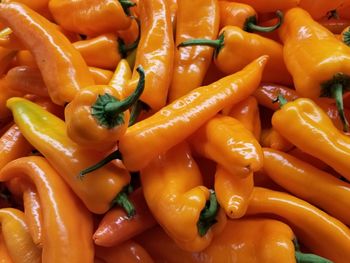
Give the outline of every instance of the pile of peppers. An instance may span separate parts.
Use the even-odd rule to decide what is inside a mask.
[[[0,263],[112,263],[116,262],[219,263],[350,263],[350,0],[344,0],[5,0],[1,0],[0,9]]]

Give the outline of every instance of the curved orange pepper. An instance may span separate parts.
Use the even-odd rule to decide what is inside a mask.
[[[88,71],[86,64],[78,51],[72,45],[66,37],[50,22],[29,8],[22,4],[16,2],[7,4],[0,3],[0,19],[6,26],[10,27],[13,32],[24,45],[30,50],[34,57],[40,70],[43,74],[43,79],[48,89],[51,98],[54,103],[61,105],[72,100],[78,90],[82,87],[93,85],[94,82]]]
[[[60,176],[49,164],[43,157],[32,156],[17,159],[7,164],[0,172],[0,181],[6,182],[18,177],[20,179],[15,182],[21,185],[22,191],[26,192],[29,185],[29,192],[33,186],[39,197],[42,219],[42,240],[43,254],[42,258],[44,262],[87,262],[92,262],[94,253],[92,240],[91,239],[93,227],[91,214],[68,187]],[[26,213],[27,207],[24,207]]]
[[[268,189],[256,187],[253,192],[253,195],[247,211],[247,215],[267,214],[271,214],[282,218],[295,227],[294,230],[298,239],[309,248],[312,252],[336,262],[343,263],[349,262],[350,258],[349,250],[350,248],[350,229],[337,219],[332,217],[321,210],[298,198],[286,193],[274,191]],[[331,248],[328,244],[332,244]]]

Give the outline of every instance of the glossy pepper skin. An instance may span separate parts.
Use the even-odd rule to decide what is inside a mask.
[[[41,263],[41,250],[37,247],[35,245],[28,231],[28,227],[25,221],[23,212],[19,210],[12,208],[4,208],[0,210],[0,217],[1,231],[2,237],[4,241],[9,255],[13,263]]]
[[[0,169],[4,167],[7,163],[18,158],[23,157],[30,153],[30,152],[33,148],[24,137],[16,124],[14,124],[1,136],[0,141],[0,157],[1,155],[0,162]]]
[[[78,51],[72,45],[66,37],[50,22],[35,12],[24,5],[15,2],[7,4],[0,4],[0,21],[10,28],[18,38],[32,53],[40,70],[43,74],[43,79],[48,89],[51,98],[54,103],[61,105],[72,100],[79,88],[95,84],[89,73],[85,62]]]
[[[246,177],[252,172],[256,171],[262,168],[263,162],[263,156],[261,148],[258,142],[250,131],[246,129],[244,125],[234,118],[227,116],[217,115],[211,119],[201,127],[190,137],[189,141],[196,152],[205,157],[213,160],[224,167],[229,172],[234,176]]]
[[[141,97],[141,101],[145,103],[153,110],[158,110],[163,107],[166,103],[168,91],[171,81],[171,77],[173,68],[174,46],[173,33],[170,14],[170,8],[167,0],[144,0],[139,3],[141,12],[139,17],[141,26],[141,36],[136,55],[135,65],[141,65],[145,71],[146,78],[145,83],[145,89]],[[130,84],[131,90],[134,90],[139,77],[135,67]]]
[[[66,125],[63,121],[50,113],[46,111],[36,104],[24,99],[18,98],[11,98],[7,104],[13,114],[15,122],[24,136],[40,153],[44,155],[52,166],[59,172],[62,177],[92,213],[104,213],[111,207],[113,198],[121,191],[123,187],[129,183],[130,177],[129,173],[125,170],[114,165],[110,164],[92,174],[87,176],[81,180],[77,178],[81,170],[87,166],[92,164],[101,158],[101,153],[91,150],[84,150],[70,140],[66,133]]]
[[[260,144],[265,147],[267,147],[285,152],[290,150],[295,146],[285,138],[278,132],[275,129],[272,128],[263,130],[260,140]]]
[[[310,99],[301,98],[283,105],[281,109],[275,112],[272,118],[272,125],[281,135],[300,149],[305,152],[325,162],[342,175],[348,179],[350,179],[349,164],[348,159],[350,155],[350,139],[336,128],[325,112]]]
[[[263,218],[242,218],[244,219],[228,220],[224,231],[219,235],[214,238],[209,247],[202,251],[197,253],[189,253],[178,248],[174,242],[158,227],[152,229],[139,236],[137,240],[150,254],[156,262],[163,262],[176,263],[180,262],[189,263],[209,263],[213,262],[248,263],[257,263],[268,262],[275,263],[286,262],[295,263],[295,250],[292,240],[294,236],[291,228],[284,223],[273,219]]]
[[[237,103],[250,95],[256,88],[260,82],[263,69],[268,59],[268,56],[262,56],[250,64],[241,71],[224,78],[207,86],[203,86],[193,90],[186,95],[169,104],[150,117],[128,128],[125,134],[121,139],[119,143],[119,147],[125,166],[132,171],[137,171],[143,168],[155,157],[159,154],[168,150],[185,139],[226,106]],[[143,145],[142,149],[139,145]]]
[[[178,4],[176,26],[176,45],[189,39],[198,38],[215,39],[219,30],[219,9],[217,0],[195,0],[197,1],[177,0]],[[184,95],[195,88],[200,87],[211,62],[213,53],[212,48],[205,46],[190,46],[192,47],[176,48],[174,56],[174,67],[171,86],[169,92],[169,101],[173,101],[178,98]],[[196,6],[195,10],[192,6]]]
[[[124,243],[114,247],[109,248],[105,248],[96,246],[95,248],[96,254],[94,263],[99,263],[99,260],[104,263],[113,263],[117,262],[130,263],[153,263],[153,260],[145,249],[134,241],[130,240]]]
[[[116,246],[138,235],[157,224],[148,207],[144,198],[142,189],[140,188],[135,191],[129,195],[131,201],[134,205],[137,212],[135,216],[131,220],[127,215],[123,209],[117,207],[112,209],[106,213],[100,223],[93,236],[94,243],[99,246],[105,247],[109,247]]]
[[[292,227],[300,241],[314,253],[333,261],[341,263],[349,262],[350,258],[349,252],[350,242],[350,230],[343,223],[327,214],[319,209],[300,199],[286,193],[280,192],[258,187],[253,190],[253,195],[247,211],[247,215],[271,214],[279,217],[287,221]],[[331,248],[328,244],[332,244]]]
[[[350,215],[347,208],[349,205],[350,185],[336,178],[332,175],[322,171],[305,162],[285,153],[275,150],[267,148],[264,148],[264,172],[278,184],[296,196],[311,203],[312,204],[321,208],[344,223],[348,225],[350,224]]]
[[[301,96],[311,98],[316,98],[322,95],[335,97],[337,101],[337,105],[343,121],[345,131],[349,128],[345,117],[343,113],[342,96],[343,90],[348,87],[350,71],[350,48],[340,41],[329,31],[311,18],[311,16],[304,10],[300,8],[294,8],[287,11],[285,15],[285,20],[279,31],[280,37],[284,44],[283,51],[284,60],[287,67],[293,78],[296,90]]]
[[[140,79],[140,84],[137,88],[135,93],[130,97],[134,99],[129,103],[129,97],[124,100],[125,88],[130,77],[130,72],[124,70],[124,65],[116,68],[115,76],[118,75],[120,87],[116,88],[111,85],[98,85],[87,87],[78,92],[74,99],[65,107],[65,117],[67,128],[67,134],[71,139],[82,147],[93,148],[104,151],[112,148],[120,137],[124,134],[128,126],[130,115],[128,110],[141,94],[144,87],[144,75]],[[144,74],[142,68],[139,74]],[[111,111],[106,111],[108,106]],[[121,70],[123,72],[117,73]],[[117,80],[111,80],[115,82]]]
[[[157,157],[145,168],[141,170],[141,181],[146,202],[152,213],[157,221],[173,240],[183,249],[189,251],[200,251],[209,245],[215,233],[214,227],[222,230],[224,223],[219,215],[219,207],[215,207],[213,212],[206,209],[206,203],[211,195],[210,191],[206,187],[202,186],[202,179],[198,167],[192,158],[190,150],[187,144],[182,143],[174,147],[164,154]],[[210,217],[202,219],[202,210],[211,213]],[[219,221],[213,225],[214,221],[215,218]],[[210,199],[210,207],[214,204]]]
[[[105,33],[116,32],[114,31],[125,29],[129,27],[131,23],[131,19],[125,12],[122,2],[126,2],[125,8],[128,9],[128,5],[132,1],[94,0],[77,0],[73,1],[65,0],[50,0],[49,4],[49,8],[56,22],[61,26],[67,30],[83,34],[90,36],[94,36]]]
[[[66,184],[60,176],[49,164],[43,157],[34,156],[17,159],[7,164],[0,172],[0,180],[4,182],[17,179],[16,183],[21,185],[23,192],[26,192],[29,185],[29,191],[33,184],[40,200],[40,208],[42,216],[42,258],[43,262],[93,262],[93,256],[94,252],[93,245],[91,238],[93,226],[91,214]],[[27,207],[24,207],[26,213]]]
[[[263,55],[268,55],[270,58],[263,75],[262,81],[288,85],[292,84],[292,79],[283,61],[283,48],[281,44],[272,40],[259,35],[243,31],[241,28],[234,26],[226,26],[220,30],[219,35],[217,40],[213,40],[195,39],[182,42],[179,46],[198,45],[207,45],[215,47],[214,56],[214,63],[221,71],[227,74],[235,73],[252,61]]]

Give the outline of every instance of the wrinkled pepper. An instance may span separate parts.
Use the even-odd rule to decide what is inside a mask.
[[[303,200],[286,193],[280,192],[258,187],[253,190],[253,195],[247,211],[247,215],[270,214],[286,220],[295,232],[299,240],[314,253],[321,256],[338,263],[344,263],[349,262],[350,258],[349,250],[350,248],[350,230],[343,223]]]
[[[322,209],[343,222],[348,225],[350,224],[350,214],[347,209],[350,203],[350,184],[344,182],[336,178],[332,175],[316,168],[311,165],[288,154],[264,147],[264,172],[277,183],[294,195]]]
[[[257,12],[261,13],[265,13],[274,12],[277,10],[285,10],[296,6],[299,4],[300,0],[230,0],[228,1],[243,3],[252,6]]]
[[[50,0],[49,5],[49,9],[56,22],[61,26],[67,30],[90,36],[95,36],[100,34],[114,32],[120,30],[126,29],[130,26],[132,18],[130,16],[129,8],[135,5],[131,0],[114,0],[116,1],[108,0],[77,0],[73,1],[67,0]]]
[[[242,263],[259,263],[266,262],[273,263],[288,262],[292,263],[297,262],[316,262],[331,263],[315,255],[305,254],[297,250],[293,243],[294,235],[291,228],[284,223],[273,219],[263,218],[246,218],[248,219],[230,220],[228,221],[224,230],[220,235],[214,238],[210,246],[198,253],[189,253],[180,249],[159,227],[149,230],[137,238],[138,242],[144,247],[157,262],[163,262],[176,263],[180,262],[187,263],[204,263],[219,262]],[[307,261],[311,259],[316,259],[316,261]],[[295,260],[298,256],[298,261]]]
[[[171,76],[173,71],[174,41],[170,13],[170,9],[168,1],[164,0],[144,0],[139,3],[141,11],[139,18],[141,26],[141,36],[136,55],[135,65],[141,65],[145,71],[145,88],[140,100],[148,105],[153,110],[158,110],[163,107],[166,103],[168,91],[171,81]],[[134,90],[137,84],[139,77],[135,67],[129,86],[131,90]]]
[[[283,18],[280,12],[277,12],[278,20],[279,20],[275,25],[267,27],[257,25],[257,12],[249,5],[241,3],[225,1],[219,1],[220,15],[220,28],[227,26],[236,26],[246,31],[251,32],[271,32],[277,29],[281,25]]]
[[[150,210],[157,221],[174,241],[183,249],[189,251],[200,251],[209,245],[215,234],[221,231],[226,223],[216,199],[215,194],[202,185],[202,179],[198,168],[191,155],[190,149],[186,143],[181,143],[168,151],[164,154],[158,156],[145,168],[141,170],[141,181],[146,202]]]
[[[186,40],[196,38],[201,38],[212,39],[216,37],[219,30],[219,9],[217,0],[196,0],[195,2],[186,0],[178,0],[177,18],[176,25],[176,36],[175,43],[177,45]],[[205,46],[193,46],[175,50],[174,59],[174,67],[171,86],[169,92],[169,101],[173,101],[178,98],[184,95],[195,88],[200,87],[211,62],[213,52],[212,48]],[[191,8],[196,5],[195,9]]]
[[[253,172],[261,169],[262,167],[263,154],[259,143],[251,132],[245,128],[245,126],[237,120],[228,116],[217,115],[207,122],[201,127],[190,137],[189,141],[196,152],[205,157],[213,160],[224,167],[229,172],[234,176],[245,177],[249,175]]]
[[[106,150],[110,149],[116,144],[118,140],[125,132],[128,126],[130,115],[128,109],[135,104],[143,92],[145,84],[145,76],[142,67],[137,67],[140,77],[139,82],[135,92],[123,100],[123,94],[119,93],[117,89],[109,85],[95,86],[86,87],[78,92],[76,97],[65,107],[65,117],[67,128],[67,134],[71,139],[82,147],[93,148],[99,150]]]
[[[349,180],[350,178],[350,166],[348,160],[350,156],[350,138],[337,129],[324,111],[311,100],[306,98],[301,98],[292,102],[288,102],[281,107],[281,109],[275,112],[272,118],[272,125],[281,135],[301,150],[321,160],[329,165],[339,173]]]
[[[344,131],[347,131],[349,126],[344,113],[344,108],[342,100],[343,91],[349,88],[350,78],[350,48],[336,38],[332,33],[315,21],[312,18],[306,11],[300,8],[294,8],[287,11],[285,15],[285,20],[279,31],[280,37],[284,44],[283,51],[284,60],[289,71],[293,77],[296,91],[303,97],[314,98],[321,96],[330,96],[336,99],[337,106],[339,113],[344,125]]]
[[[223,109],[222,113],[225,115],[231,116],[241,122],[245,127],[247,129],[251,132],[252,132],[256,139],[260,139],[261,127],[259,109],[257,101],[253,96],[251,96],[246,99],[233,106],[228,107],[224,109]]]
[[[227,74],[231,74],[238,71],[245,66],[251,61],[263,55],[268,55],[270,58],[263,75],[262,81],[288,85],[292,84],[292,79],[285,65],[283,58],[283,48],[281,44],[272,40],[259,35],[243,31],[241,28],[234,26],[227,26],[222,28],[217,39],[216,40],[200,39],[193,39],[185,41],[179,44],[178,47],[183,47],[195,45],[204,45],[214,47],[214,63],[221,71]]]
[[[76,144],[70,140],[66,133],[66,126],[63,120],[46,111],[36,104],[21,98],[12,98],[7,101],[7,105],[11,110],[15,121],[23,135],[38,151],[46,157],[49,162],[59,173],[66,182],[73,190],[91,212],[99,214],[104,213],[114,204],[118,203],[130,208],[131,203],[128,203],[125,194],[122,190],[129,182],[130,176],[127,171],[112,164],[106,166],[80,180],[77,179],[81,170],[94,163],[102,157],[100,152],[95,151],[91,149],[87,150],[81,148]],[[131,208],[128,212],[132,212]],[[124,203],[119,201],[124,200]]]
[[[129,198],[134,205],[135,209],[137,212],[135,216],[131,220],[122,208],[114,208],[107,212],[104,216],[95,232],[93,236],[94,243],[99,246],[105,247],[109,247],[116,246],[134,237],[152,227],[156,225],[156,222],[149,209],[144,198],[142,189],[140,188],[130,194]]]
[[[93,227],[91,214],[66,184],[60,176],[49,164],[43,157],[33,156],[17,159],[7,164],[0,172],[0,181],[5,182],[17,179],[16,183],[21,185],[21,191],[26,192],[27,190],[32,191],[33,184],[40,200],[40,208],[42,216],[42,258],[43,262],[93,262],[93,256],[94,252],[93,245],[91,238]],[[24,206],[25,214],[28,207]]]
[[[95,248],[96,254],[94,263],[99,263],[101,259],[101,263],[114,263],[118,262],[129,263],[152,263],[154,262],[148,253],[144,248],[134,241],[130,240],[118,246],[109,248],[105,248],[96,246]]]
[[[42,257],[40,248],[36,247],[29,233],[27,225],[25,221],[23,212],[19,210],[12,208],[4,208],[0,210],[0,214],[1,234],[3,239],[9,255],[13,263],[42,263]]]
[[[43,79],[48,89],[51,98],[54,103],[61,105],[72,100],[78,90],[82,87],[93,85],[94,82],[88,71],[86,64],[79,52],[75,49],[66,37],[49,21],[24,5],[15,2],[7,4],[0,3],[0,21],[10,28],[18,38],[34,56],[38,66],[43,75]]]
[[[106,157],[101,161],[93,166],[87,168],[81,172],[82,175],[97,169],[102,165],[111,160],[122,158],[124,164],[129,171],[138,171],[143,168],[154,158],[187,138],[206,122],[226,106],[235,104],[247,98],[256,88],[260,82],[262,73],[265,65],[268,60],[268,56],[262,56],[251,63],[239,72],[225,77],[207,86],[203,86],[193,90],[186,95],[169,104],[148,118],[138,122],[134,125],[128,128],[126,132],[119,142],[119,149]]]

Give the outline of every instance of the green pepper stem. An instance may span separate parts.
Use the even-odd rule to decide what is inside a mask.
[[[275,98],[277,99],[275,99],[271,102],[276,103],[278,102],[280,106],[280,108],[284,106],[284,105],[288,103],[288,102],[285,97],[281,94],[280,94]]]
[[[256,25],[257,21],[256,16],[248,17],[243,28],[243,30],[250,32],[264,32],[266,33],[271,32],[279,28],[283,22],[283,13],[279,10],[277,10],[276,13],[278,20],[278,21],[275,25],[267,27],[261,26]]]
[[[119,38],[118,39],[119,52],[123,58],[127,57],[128,53],[128,52],[132,51],[137,48],[138,45],[140,40],[141,33],[141,29],[140,22],[138,18],[135,18],[136,21],[138,25],[138,36],[136,40],[132,43],[128,45],[126,45],[123,39]]]
[[[182,47],[198,45],[203,45],[213,47],[215,48],[214,56],[216,57],[224,45],[224,31],[223,33],[219,35],[218,39],[214,40],[206,39],[192,39],[185,41],[181,43],[176,47]]]
[[[117,100],[116,98],[112,96],[107,93],[103,95],[98,97],[98,98],[92,107],[92,116],[94,116],[101,126],[104,126],[110,129],[115,127],[124,123],[124,112],[132,106],[140,97],[144,89],[145,81],[145,74],[143,68],[139,65],[137,69],[136,69],[140,76],[138,84],[134,92],[130,96],[125,99],[121,101]]]
[[[200,236],[204,236],[207,232],[211,226],[217,222],[215,218],[218,212],[219,208],[215,192],[211,190],[209,199],[204,209],[201,211],[199,219],[197,223],[198,232]]]
[[[135,208],[133,204],[129,199],[128,197],[127,190],[122,190],[122,191],[118,193],[118,194],[112,201],[112,205],[114,205],[116,204],[120,206],[125,210],[128,217],[129,218],[133,218],[131,217],[135,216],[136,212]]]
[[[333,262],[329,260],[320,256],[314,254],[304,253],[303,253],[299,251],[295,251],[295,255],[296,261],[298,263],[331,263]]]
[[[350,28],[345,32],[343,34],[343,42],[348,46],[350,46]]]
[[[332,97],[335,99],[337,108],[338,110],[339,116],[343,124],[343,130],[346,132],[350,131],[349,130],[349,124],[347,120],[344,112],[343,97],[343,85],[340,83],[334,83],[331,88],[332,93]]]
[[[328,20],[333,18],[334,19],[339,19],[339,15],[336,9],[332,10],[331,9],[328,13],[327,11],[327,18]]]
[[[119,159],[120,159],[121,161],[122,157],[121,153],[117,150],[116,150],[97,163],[83,170],[79,173],[78,178],[82,178],[87,174],[92,172],[98,169],[112,161],[112,160]]]
[[[133,106],[130,113],[129,127],[135,124],[139,115],[141,114],[142,110],[146,108],[146,104],[140,100],[138,100]]]
[[[128,16],[131,16],[130,7],[136,6],[136,3],[133,2],[129,0],[118,0],[123,9],[124,13]]]

